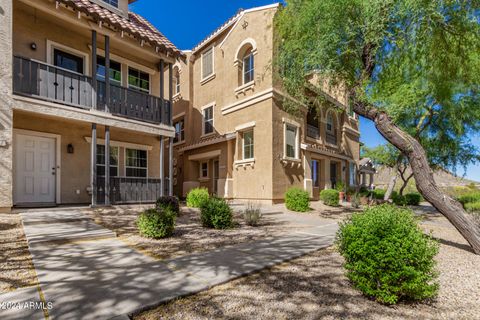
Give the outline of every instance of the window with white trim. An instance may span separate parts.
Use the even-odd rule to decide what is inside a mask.
[[[210,76],[214,73],[214,63],[213,59],[214,59],[213,47],[210,47],[210,48],[203,52],[202,55],[202,79],[204,79]]]
[[[106,169],[105,160],[105,146],[103,145],[97,145],[97,157],[96,161],[97,175],[100,176],[105,176],[105,167]],[[118,176],[118,168],[119,148],[114,146],[110,146],[110,176],[113,177]]]
[[[118,8],[118,0],[101,0],[104,2],[108,4],[117,8]]]
[[[298,133],[298,127],[287,123],[285,126],[285,156],[288,158],[293,158],[297,159],[298,157],[298,141],[297,137]]]
[[[210,107],[207,107],[202,110],[203,120],[203,132],[204,136],[206,134],[212,133],[214,128],[213,125],[213,106],[208,106]]]
[[[207,177],[208,179],[208,161],[205,161],[200,163],[200,178],[206,179]]]
[[[184,141],[185,137],[184,136],[184,119],[182,119],[175,122],[174,121],[175,135],[174,140],[173,142],[175,143]]]
[[[243,159],[245,160],[254,158],[254,132],[252,128],[251,130],[245,131],[242,134],[242,140],[243,148],[242,146],[243,154]]]
[[[128,82],[129,88],[132,88],[148,93],[150,89],[150,76],[148,73],[129,67],[128,72]]]
[[[181,87],[180,84],[180,74],[178,68],[176,68],[176,71],[174,73],[174,85],[175,91],[174,89],[174,94],[179,94],[180,92]]]
[[[133,149],[125,148],[125,172],[127,177],[147,177],[147,150],[141,150]]]
[[[250,48],[243,59],[243,84],[246,84],[253,81],[254,79],[254,55]]]

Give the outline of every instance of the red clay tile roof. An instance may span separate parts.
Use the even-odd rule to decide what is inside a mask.
[[[58,0],[62,3],[88,15],[89,15],[98,20],[108,24],[120,30],[131,34],[150,43],[154,46],[158,46],[160,50],[166,51],[176,56],[184,56],[184,54],[169,41],[164,35],[145,19],[136,13],[128,12],[128,18],[127,18],[88,0]]]

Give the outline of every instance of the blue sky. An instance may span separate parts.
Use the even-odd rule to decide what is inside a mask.
[[[168,38],[180,49],[190,49],[221,25],[241,8],[245,9],[275,3],[280,1],[266,0],[202,0],[204,1],[192,0],[175,1],[167,0],[139,0],[135,3],[130,5],[130,9],[145,17],[150,21]],[[365,119],[361,119],[361,139],[369,148],[386,142],[377,131],[371,121]],[[465,174],[467,178],[480,181],[480,164],[469,166]],[[480,147],[480,136],[472,137],[476,145]],[[457,175],[464,175],[463,169],[459,169]]]

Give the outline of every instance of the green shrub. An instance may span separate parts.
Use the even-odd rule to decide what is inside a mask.
[[[175,225],[175,221],[176,213],[172,211],[169,207],[161,211],[157,211],[156,209],[149,209],[140,214],[137,220],[137,226],[141,235],[151,238],[155,238],[155,239],[167,237],[173,233]]]
[[[322,200],[323,201],[325,205],[332,206],[339,206],[339,193],[337,190],[329,189],[325,189],[327,190],[322,190],[320,193],[320,200]]]
[[[367,208],[363,213],[353,214],[346,222],[341,224],[337,236],[336,243],[340,252],[345,259],[344,267],[347,271],[347,275],[354,285],[366,295],[374,298],[381,303],[394,304],[401,300],[419,300],[435,296],[438,290],[437,273],[434,269],[435,265],[434,257],[438,252],[438,244],[430,237],[424,234],[418,225],[413,213],[410,209],[397,207],[387,204]]]
[[[224,229],[232,227],[232,216],[233,218],[232,210],[228,204],[224,199],[216,198],[211,198],[206,201],[204,201],[201,207],[201,216],[202,224],[207,227],[218,229]]]
[[[174,196],[163,196],[159,198],[158,198],[156,202],[156,207],[157,211],[161,211],[165,210],[169,207],[177,216],[180,210],[178,198]]]
[[[480,193],[479,191],[475,191],[473,192],[469,192],[462,195],[457,198],[458,201],[463,204],[475,202],[480,202]]]
[[[305,212],[309,210],[310,206],[310,198],[308,192],[299,188],[293,187],[288,189],[285,195],[285,204],[287,209],[290,210],[300,212]]]
[[[406,197],[395,192],[392,192],[391,198],[394,204],[396,204],[398,206],[403,206],[407,205]]]
[[[209,194],[207,189],[205,188],[194,188],[188,192],[186,199],[187,206],[189,207],[200,208],[204,202],[206,202],[209,198]]]
[[[339,182],[336,182],[335,186],[335,190],[339,191],[340,192],[344,192],[345,190],[345,184],[341,181],[337,181]]]
[[[469,202],[465,204],[464,205],[466,211],[471,212],[475,212],[480,213],[480,201],[476,201],[478,202]]]
[[[259,206],[249,203],[248,203],[246,208],[243,213],[243,216],[246,224],[250,226],[257,226],[262,216],[261,210],[260,210]]]
[[[406,204],[409,205],[415,205],[413,206],[419,205],[422,199],[422,197],[420,193],[414,192],[413,193],[409,193],[405,195]]]
[[[371,191],[371,195],[372,194],[374,199],[381,200],[383,200],[386,192],[386,190],[382,189],[375,189]],[[393,191],[392,194],[393,196]]]

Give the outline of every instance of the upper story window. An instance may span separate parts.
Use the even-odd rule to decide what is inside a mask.
[[[251,83],[254,79],[254,55],[251,49],[249,49],[243,59],[243,84]]]
[[[127,177],[147,177],[147,150],[140,150],[125,148],[125,172]]]
[[[326,142],[330,144],[336,145],[337,143],[337,137],[336,118],[332,111],[331,111],[327,113],[326,130]]]
[[[130,88],[133,88],[138,90],[143,91],[148,93],[150,89],[150,78],[148,73],[129,67],[128,74],[128,83]]]
[[[174,89],[174,94],[179,94],[180,92],[181,87],[180,86],[180,75],[179,68],[177,67],[175,67],[173,71],[173,75]]]
[[[214,71],[214,49],[215,48],[211,47],[210,48],[203,52],[202,55],[202,79],[205,79],[210,76],[213,75]]]
[[[181,120],[174,122],[175,133],[174,142],[175,143],[184,141],[185,138],[184,133],[184,119],[181,119]]]
[[[326,129],[328,133],[332,133],[333,135],[334,129],[334,124],[333,115],[330,113],[327,118],[327,122]]]
[[[104,2],[108,4],[117,8],[118,8],[118,0],[101,0]]]
[[[249,159],[253,159],[254,157],[254,132],[252,128],[251,130],[245,131],[242,133],[243,137],[242,141],[243,145],[243,158],[244,160]]]
[[[110,60],[110,80],[115,83],[120,85],[121,83],[121,64],[113,60]],[[105,81],[105,58],[100,56],[97,56],[97,79],[103,81]]]
[[[55,48],[53,53],[54,59],[54,65],[59,67],[65,69],[82,74],[84,73],[84,61],[82,57],[63,51]]]
[[[298,157],[298,127],[294,125],[286,123],[285,128],[285,157],[290,158],[297,159]]]
[[[214,130],[213,123],[213,106],[208,106],[210,107],[207,107],[202,110],[203,120],[203,132],[204,136],[206,134],[213,133],[213,128]]]

